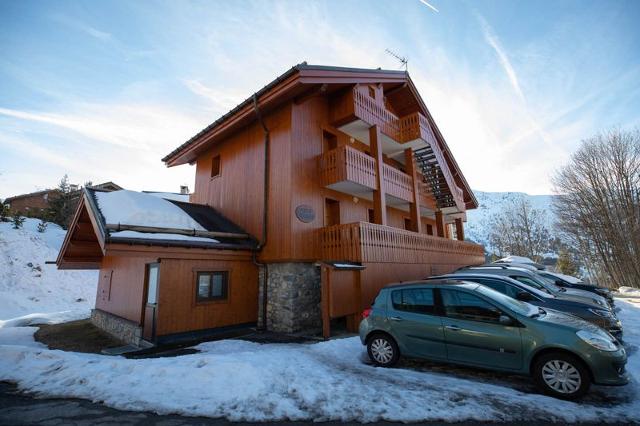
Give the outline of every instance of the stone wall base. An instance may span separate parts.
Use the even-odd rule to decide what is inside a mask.
[[[316,332],[322,329],[321,304],[321,283],[320,268],[312,263],[273,263],[266,266],[266,274],[268,278],[267,301],[267,321],[266,328],[271,331],[288,333],[305,332]],[[264,271],[260,270],[259,322],[262,322],[262,298],[264,282]]]
[[[131,321],[117,316],[99,309],[93,309],[91,315],[91,320],[92,324],[125,343],[137,346],[141,346],[142,336],[142,327]]]

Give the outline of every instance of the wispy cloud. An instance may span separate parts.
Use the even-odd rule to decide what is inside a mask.
[[[52,19],[68,27],[82,32],[103,42],[110,41],[112,38],[112,34],[98,29],[86,24],[83,22],[65,15],[57,14],[52,16]]]
[[[496,54],[500,63],[508,78],[513,89],[519,98],[524,101],[525,98],[519,83],[518,77],[511,63],[505,50],[502,46],[500,40],[486,20],[480,14],[476,14],[478,19],[486,42],[492,47]]]
[[[421,3],[425,5],[431,9],[436,12],[439,12],[439,10],[435,7],[429,3],[425,0],[419,0]]]

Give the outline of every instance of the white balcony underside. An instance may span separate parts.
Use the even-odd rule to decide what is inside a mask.
[[[397,142],[392,138],[381,132],[381,141],[383,153],[391,158],[402,159],[404,155],[404,151],[408,148],[413,148],[414,150],[428,146],[428,144],[423,140],[419,138],[402,144]],[[339,130],[347,134],[357,140],[370,146],[370,142],[369,131],[370,125],[362,120],[358,119],[340,127]]]

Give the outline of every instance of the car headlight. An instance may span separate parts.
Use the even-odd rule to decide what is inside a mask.
[[[600,350],[610,352],[616,351],[618,349],[614,341],[607,337],[585,330],[580,330],[576,332],[577,336],[590,345]]]
[[[612,317],[612,313],[608,310],[598,309],[592,308],[587,309],[592,313],[598,316],[608,318]]]

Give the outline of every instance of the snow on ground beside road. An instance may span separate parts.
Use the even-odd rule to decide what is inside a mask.
[[[11,223],[0,222],[0,320],[8,319],[34,313],[48,313],[64,311],[81,311],[84,317],[88,316],[90,309],[94,306],[98,276],[98,271],[58,271],[55,265],[46,265],[45,261],[55,260],[66,232],[55,224],[49,223],[44,233],[37,232],[38,219],[26,218],[22,229],[14,230]]]
[[[408,368],[382,369],[365,364],[365,352],[357,337],[305,345],[263,344],[234,340],[203,343],[197,347],[203,352],[173,358],[131,359],[50,350],[24,345],[26,331],[20,335],[17,345],[7,345],[7,339],[0,340],[0,379],[16,382],[20,389],[48,396],[76,397],[100,401],[119,409],[150,411],[227,418],[231,420],[352,420],[365,422],[380,420],[410,421],[431,420],[533,420],[620,422],[640,421],[640,299],[618,300],[620,315],[626,329],[625,339],[629,349],[628,371],[634,376],[632,383],[624,387],[598,387],[596,391],[610,396],[610,401],[573,403],[515,389],[498,374],[489,379],[462,377],[445,369],[419,371]]]

